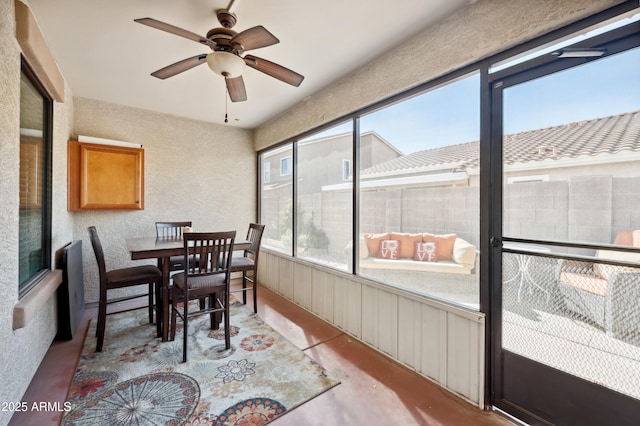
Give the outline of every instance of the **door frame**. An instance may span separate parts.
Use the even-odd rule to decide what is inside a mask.
[[[488,323],[486,330],[486,405],[495,407],[532,424],[552,424],[543,418],[553,418],[552,410],[562,410],[587,423],[592,422],[596,424],[612,420],[610,416],[599,417],[604,411],[610,414],[612,409],[628,418],[638,418],[640,407],[637,400],[515,354],[502,350],[502,212],[503,182],[502,149],[503,102],[502,94],[504,89],[615,54],[639,45],[640,22],[600,35],[576,44],[570,47],[606,47],[606,54],[601,57],[561,59],[548,54],[495,73],[489,74],[489,65],[509,57],[506,53],[485,63],[481,70],[485,78],[481,95],[483,109],[481,123],[483,122],[481,152],[481,186],[490,196],[481,198],[486,201],[481,214],[481,251],[490,254],[481,260],[481,281],[489,284],[481,287],[481,311],[487,313]],[[561,404],[546,404],[534,396],[530,401],[537,409],[537,413],[506,398],[504,391],[513,393],[526,388],[526,380],[536,382],[538,396],[554,391],[574,395],[579,402],[585,398],[595,401],[585,410],[583,403],[569,408],[565,401]],[[628,2],[570,27],[575,31],[618,15],[638,8],[638,2]],[[522,373],[515,379],[503,373],[505,367],[517,369]],[[553,40],[547,35],[539,44]],[[542,378],[539,373],[541,368],[548,371]],[[545,241],[529,241],[534,243],[545,244]],[[518,53],[527,50],[521,48]]]

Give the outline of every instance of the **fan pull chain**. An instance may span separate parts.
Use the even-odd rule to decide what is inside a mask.
[[[227,82],[227,78],[229,78],[225,76],[225,117],[224,122],[227,123],[228,123],[228,117],[227,113],[228,103],[228,95],[229,97]]]

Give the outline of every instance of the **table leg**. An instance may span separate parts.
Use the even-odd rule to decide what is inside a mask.
[[[162,328],[161,326],[162,334],[162,342],[166,342],[168,340],[169,320],[169,273],[170,261],[169,257],[163,257],[162,260],[162,275],[163,273],[162,281]]]

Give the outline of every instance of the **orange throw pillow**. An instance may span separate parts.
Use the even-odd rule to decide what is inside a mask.
[[[389,239],[389,233],[383,233],[381,234],[364,234],[365,243],[369,252],[369,256],[375,257],[378,255],[380,247],[380,241]]]
[[[436,251],[438,260],[452,260],[453,250],[454,244],[458,234],[442,234],[438,235],[429,233],[423,233],[423,242],[432,242],[436,243]]]
[[[400,258],[408,258],[410,259],[414,257],[415,242],[422,242],[422,234],[420,233],[415,234],[407,233],[401,233],[391,232],[389,239],[394,240],[398,240],[400,243]]]

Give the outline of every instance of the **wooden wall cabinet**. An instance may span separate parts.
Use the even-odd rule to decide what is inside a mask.
[[[68,211],[108,209],[144,210],[144,150],[140,148],[134,148],[69,141],[68,146]]]

